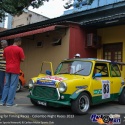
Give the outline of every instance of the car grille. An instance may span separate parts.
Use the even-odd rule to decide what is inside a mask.
[[[54,100],[58,100],[59,96],[58,97],[58,93],[56,89],[56,88],[51,87],[39,86],[35,86],[33,90],[33,95],[40,98],[49,99]]]

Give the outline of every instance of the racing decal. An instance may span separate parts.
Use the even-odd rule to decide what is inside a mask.
[[[98,90],[94,90],[94,94],[102,94],[102,89],[96,89]]]
[[[110,98],[110,81],[106,80],[105,80],[100,81],[102,82],[102,99],[105,99]]]
[[[37,83],[35,84],[44,85],[55,86],[55,81],[43,80],[37,80]]]
[[[52,76],[46,76],[45,79],[57,81],[61,81],[66,79],[62,77]]]
[[[98,77],[94,78],[97,80],[101,80],[102,79]]]
[[[65,79],[65,78],[54,76],[47,76],[43,78],[38,78],[37,80],[37,84],[42,85],[56,86],[54,85],[56,84],[54,83],[59,82]]]
[[[89,86],[85,85],[83,86],[76,86],[77,89],[85,89]]]

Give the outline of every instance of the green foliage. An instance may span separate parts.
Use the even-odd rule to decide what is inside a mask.
[[[38,8],[44,4],[44,2],[48,2],[50,0],[0,0],[0,22],[3,21],[4,17],[5,19],[5,14],[8,13],[14,16],[14,15],[18,15],[22,14],[23,10],[29,8],[27,7],[32,6],[34,8]],[[72,0],[68,0],[70,1],[66,3],[64,7],[67,9],[73,6],[77,8],[78,7],[81,5],[84,0]],[[87,0],[87,4],[91,4],[94,0]],[[77,3],[75,4],[73,4],[74,1]]]
[[[80,8],[85,5],[91,5],[94,0],[69,0],[64,6],[65,9],[68,9],[73,6],[75,8]]]
[[[0,23],[5,17],[5,13],[8,13],[14,16],[15,15],[20,15],[23,11],[25,7],[26,9],[30,6],[32,6],[34,8],[39,8],[42,4],[43,6],[44,2],[48,2],[48,0],[0,0]]]

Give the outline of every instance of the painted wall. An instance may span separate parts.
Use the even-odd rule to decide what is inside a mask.
[[[54,70],[55,70],[58,64],[64,59],[68,58],[69,54],[69,30],[66,30],[66,34],[63,36],[62,40],[62,44],[57,46],[52,46],[52,41],[53,37],[51,37],[56,35],[51,32],[48,36],[48,33],[38,34],[34,36],[36,37],[31,36],[29,37],[25,37],[23,38],[22,47],[24,50],[26,58],[24,62],[21,65],[21,69],[24,71],[26,80],[28,81],[30,78],[38,75],[40,71],[41,63],[43,61],[51,61],[53,64]],[[43,41],[43,47],[37,47],[37,42],[41,42],[39,41]],[[55,34],[58,35],[57,33]]]
[[[96,58],[97,56],[97,54],[96,49],[90,48],[86,48],[85,44],[86,40],[86,33],[84,29],[79,27],[79,25],[73,25],[75,24],[71,25],[70,24],[70,28],[66,30],[63,34],[62,39],[62,44],[57,46],[53,46],[52,44],[52,40],[54,37],[58,37],[60,34],[60,32],[48,32],[40,34],[34,35],[36,36],[24,37],[23,39],[22,46],[24,50],[26,58],[24,62],[21,65],[21,69],[24,71],[27,82],[30,78],[38,75],[40,71],[41,62],[44,61],[51,61],[53,64],[54,70],[55,70],[57,66],[63,59],[72,58],[73,58],[76,53],[80,53],[82,58]],[[42,40],[43,46],[39,47],[37,47],[37,42],[41,42]]]
[[[102,38],[102,44],[113,43],[123,42],[123,49],[122,58],[124,63],[125,61],[125,25],[120,25],[122,26],[117,26],[105,28],[98,29],[98,33]],[[98,50],[97,53],[98,53],[97,56],[99,58],[103,58],[103,49],[102,48]],[[125,79],[125,66],[123,66],[122,71],[122,75]]]
[[[15,28],[21,26],[29,24],[27,23],[28,21],[27,20],[28,14],[25,12],[19,16],[17,16],[13,17],[12,26],[12,28]]]
[[[77,25],[73,26],[75,25],[71,25],[70,28],[70,41],[69,45],[70,43],[69,47],[70,45],[69,52],[69,58],[73,58],[76,53],[79,53],[81,56],[81,58],[95,58],[97,57],[97,53],[96,49],[90,48],[86,48],[86,43],[85,45],[86,41],[86,32],[84,28],[81,28]]]

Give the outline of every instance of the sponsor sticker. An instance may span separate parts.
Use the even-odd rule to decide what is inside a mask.
[[[102,89],[97,89],[99,90],[94,90],[94,94],[102,94]]]

